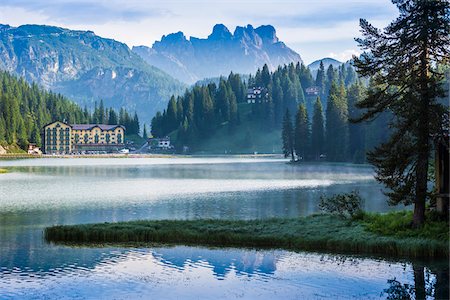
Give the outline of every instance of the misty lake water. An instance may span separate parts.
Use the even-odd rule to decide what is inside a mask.
[[[435,285],[441,275],[448,275],[448,264],[444,261],[430,263],[278,250],[212,248],[180,246],[157,246],[145,248],[95,248],[62,246],[46,243],[41,232],[47,225],[122,221],[140,219],[184,219],[207,218],[244,219],[305,216],[318,211],[317,205],[321,195],[358,190],[365,201],[365,210],[383,212],[392,210],[374,179],[372,167],[346,164],[307,164],[295,166],[287,164],[286,160],[269,158],[181,158],[112,158],[62,159],[52,158],[25,160],[0,161],[0,167],[8,168],[10,173],[0,175],[0,298],[27,299],[71,298],[84,299],[227,299],[243,298],[248,299],[385,298],[383,291],[389,287],[388,280],[394,278],[403,284],[414,285],[414,270],[418,266],[426,271],[426,286],[430,290],[442,288]]]

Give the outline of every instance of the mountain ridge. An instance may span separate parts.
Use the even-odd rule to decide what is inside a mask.
[[[186,37],[182,31],[163,35],[160,41],[155,41],[151,47],[143,46],[133,46],[132,51],[138,54],[151,65],[158,67],[181,81],[192,83],[205,78],[215,77],[223,75],[227,76],[231,72],[245,74],[254,73],[266,63],[270,70],[274,70],[280,65],[302,62],[301,56],[278,39],[275,28],[270,25],[263,25],[255,28],[250,24],[244,27],[237,26],[232,34],[224,24],[216,24],[208,38]]]
[[[74,30],[53,26],[28,24],[15,27],[2,24],[0,28],[0,68],[25,78],[29,82],[35,82],[45,88],[69,97],[79,104],[93,107],[95,102],[103,99],[106,106],[111,106],[118,109],[124,107],[130,110],[138,110],[140,115],[146,119],[150,119],[157,110],[164,107],[171,95],[181,92],[186,86],[158,68],[149,65],[125,44],[115,40],[98,36],[92,31]]]

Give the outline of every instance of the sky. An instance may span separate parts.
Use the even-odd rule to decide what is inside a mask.
[[[361,52],[354,40],[359,34],[359,19],[364,18],[377,27],[384,27],[398,15],[396,7],[388,0],[231,0],[158,0],[126,0],[0,0],[0,23],[15,26],[26,24],[44,24],[79,30],[91,30],[100,36],[114,39],[125,43],[130,47],[140,45],[150,46],[166,34],[181,31],[188,37],[192,36],[206,38],[211,32],[214,25],[220,23],[228,27],[232,33],[236,26],[244,26],[250,24],[255,27],[269,24],[275,27],[280,40],[300,54],[304,62],[308,64],[315,60],[327,57],[331,57],[343,61],[350,59],[352,55]]]

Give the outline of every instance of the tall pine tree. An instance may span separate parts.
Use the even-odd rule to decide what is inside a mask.
[[[291,157],[291,161],[295,161],[294,150],[294,131],[290,114],[288,109],[286,109],[283,119],[282,128],[282,137],[283,153],[286,158],[290,156]]]
[[[318,160],[323,153],[324,155],[325,147],[325,141],[324,122],[324,118],[323,113],[322,104],[318,96],[314,105],[314,112],[312,122],[311,145],[311,152],[314,158],[314,159]]]
[[[305,104],[301,103],[299,106],[297,111],[295,120],[294,139],[294,145],[296,154],[299,159],[305,160],[308,153],[309,148],[310,140],[309,141],[310,136],[308,120],[308,116]]]
[[[332,161],[347,161],[348,132],[348,115],[347,102],[344,84],[342,82],[338,87],[337,82],[333,81],[329,93],[326,114],[326,136],[327,160]]]
[[[364,52],[360,58],[355,58],[355,65],[361,76],[372,76],[376,88],[369,89],[366,99],[360,102],[358,106],[366,111],[358,120],[370,120],[382,112],[391,111],[394,117],[391,126],[395,129],[388,141],[369,153],[368,159],[376,167],[377,179],[390,189],[388,194],[392,203],[414,204],[413,224],[420,227],[425,221],[425,204],[429,193],[428,178],[429,159],[432,149],[431,137],[440,134],[448,125],[443,120],[448,120],[448,106],[444,107],[437,102],[437,98],[444,96],[441,83],[443,76],[436,68],[439,64],[447,62],[450,55],[450,2],[446,0],[393,0],[401,15],[383,30],[379,30],[363,19],[360,22],[363,38],[357,40]]]

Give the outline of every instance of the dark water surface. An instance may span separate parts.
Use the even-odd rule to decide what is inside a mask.
[[[57,224],[71,224],[142,219],[183,219],[206,218],[248,219],[306,215],[316,212],[320,195],[358,190],[365,200],[365,210],[382,212],[390,210],[370,167],[341,164],[307,164],[300,166],[287,165],[284,160],[243,158],[55,159],[0,161],[0,167],[8,167],[13,172],[0,175],[0,298],[29,299],[62,299],[66,298],[89,299],[232,299],[239,298],[250,299],[385,298],[389,280],[394,278],[404,287],[413,287],[418,281],[418,274],[423,274],[424,290],[429,295],[444,295],[448,285],[441,283],[443,276],[448,276],[448,262],[417,262],[275,250],[233,249],[215,249],[181,246],[134,249],[126,248],[76,248],[47,244],[42,237],[42,231],[45,226]]]

